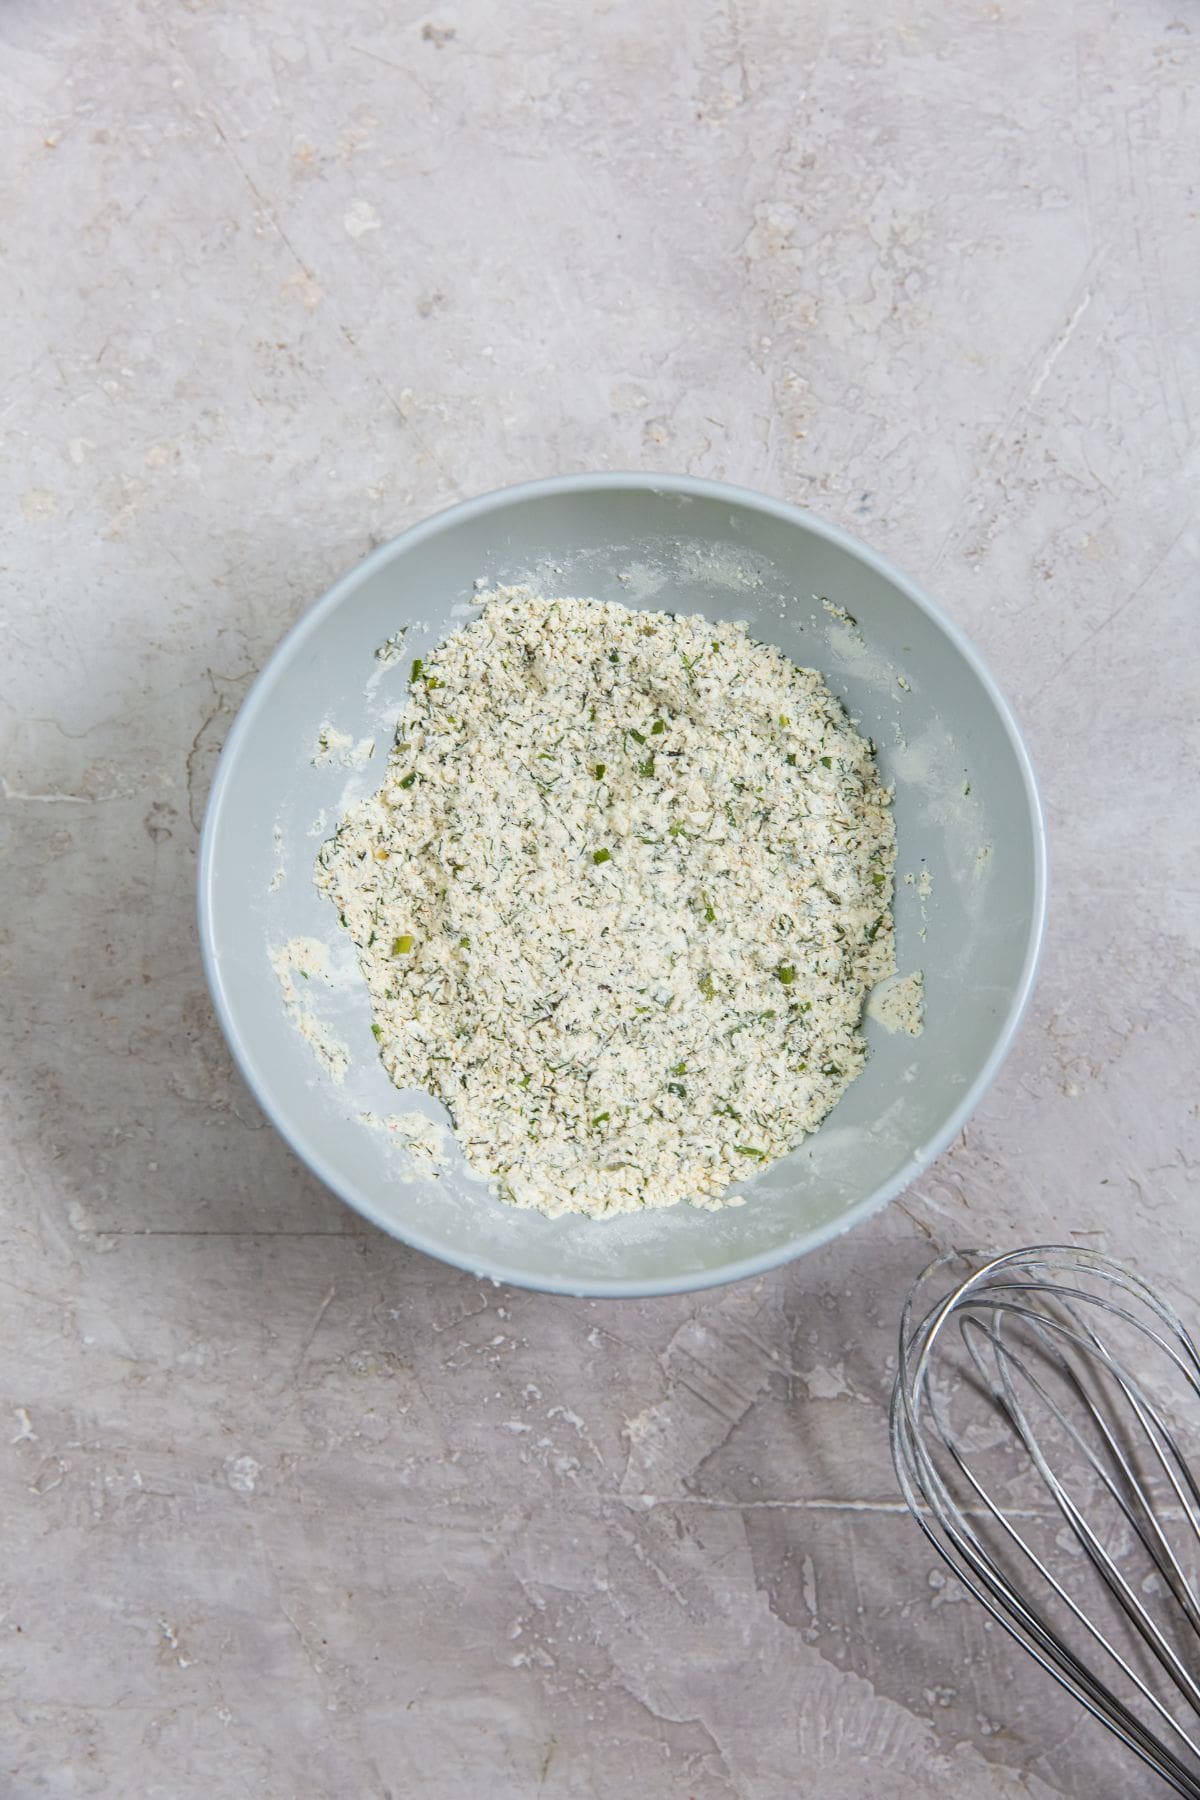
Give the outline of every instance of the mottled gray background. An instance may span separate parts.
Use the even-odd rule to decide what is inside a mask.
[[[1196,1309],[1196,791],[1197,11],[1191,1],[453,0],[429,13],[405,1],[9,1],[0,17],[3,568],[3,1345],[0,1447],[0,1789],[10,1797],[666,1796],[899,1800],[1147,1794],[1152,1784],[1012,1653],[940,1574],[896,1498],[884,1433],[894,1328],[904,1286],[938,1246],[1072,1237],[1124,1254]],[[722,475],[801,502],[861,534],[932,588],[990,658],[1028,730],[1044,783],[1054,851],[1054,911],[1043,980],[1019,1045],[985,1108],[927,1179],[867,1228],[769,1279],[694,1298],[602,1305],[498,1290],[411,1254],[362,1225],[295,1165],[237,1080],[205,999],[192,917],[197,828],[215,756],[248,683],[280,635],[331,579],[383,538],[455,498],[535,474],[611,466]]]

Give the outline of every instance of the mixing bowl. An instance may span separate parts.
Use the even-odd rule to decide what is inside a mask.
[[[680,477],[605,474],[557,478],[493,493],[440,514],[379,549],[333,587],[280,644],[246,700],[221,757],[205,823],[200,862],[200,936],[214,1003],[232,1050],[263,1109],[299,1156],[333,1190],[380,1228],[433,1256],[500,1281],[572,1294],[631,1296],[698,1288],[764,1271],[863,1221],[921,1173],[956,1135],[1001,1065],[1031,991],[1045,915],[1044,826],[1030,761],[1008,705],[970,643],[914,583],[841,531],[788,505],[721,484]],[[744,1206],[713,1212],[682,1205],[599,1221],[518,1210],[495,1198],[453,1147],[444,1170],[415,1157],[383,1122],[411,1110],[446,1117],[427,1095],[398,1095],[381,1068],[351,942],[311,880],[315,854],[348,803],[379,785],[412,663],[468,615],[479,584],[529,583],[536,591],[746,620],[753,634],[820,672],[875,744],[896,797],[898,969],[924,972],[926,1029],[916,1038],[867,1021],[870,1061],[822,1126],[793,1153],[741,1185]],[[288,1007],[272,958],[297,938],[327,947],[295,956]],[[402,646],[376,654],[402,630]]]

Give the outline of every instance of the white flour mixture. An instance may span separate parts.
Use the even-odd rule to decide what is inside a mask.
[[[448,1106],[467,1159],[518,1206],[599,1216],[684,1201],[713,1206],[732,1184],[789,1151],[820,1122],[864,1064],[860,1019],[869,988],[893,971],[894,825],[872,752],[818,675],[750,638],[744,626],[504,589],[481,597],[482,614],[413,666],[410,693],[382,789],[352,810],[318,856],[317,876],[354,940],[371,994],[382,1061],[396,1086],[428,1089]]]

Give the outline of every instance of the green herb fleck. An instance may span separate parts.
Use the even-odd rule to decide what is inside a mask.
[[[593,776],[598,781],[603,778],[606,771],[606,765],[602,762],[597,762],[593,767]]]
[[[527,1090],[529,1088],[531,1080],[531,1075],[527,1073],[521,1081],[517,1084],[519,1088]]]
[[[740,1145],[734,1145],[736,1153],[754,1158],[760,1160],[766,1160],[766,1153],[762,1150],[756,1147]]]
[[[382,1030],[378,1023],[372,1022],[370,1029],[377,1042],[381,1040],[382,1036]]]
[[[402,789],[411,789],[415,782],[416,778],[416,772],[414,771],[400,781],[398,785]]]
[[[699,977],[698,985],[701,992],[706,999],[711,999],[715,997],[715,990],[711,971],[706,971]]]
[[[638,773],[644,777],[652,777],[655,772],[655,759],[651,757],[638,764]]]
[[[680,1076],[686,1074],[687,1070],[686,1062],[682,1061],[672,1066],[669,1072],[673,1075]]]
[[[410,680],[415,681],[420,677],[424,667],[423,659],[417,657],[412,664]]]
[[[667,1084],[667,1092],[677,1097],[682,1099],[686,1098],[686,1089],[680,1082],[672,1082]]]
[[[412,935],[406,934],[394,938],[392,948],[391,955],[395,957],[408,954],[412,951],[414,942]]]
[[[873,870],[871,874],[872,883],[876,890],[880,890],[884,887],[886,878],[884,872],[880,870]]]
[[[779,716],[779,723],[782,728],[790,727],[791,721],[789,716],[781,713]]]
[[[606,847],[593,852],[593,863],[596,865],[601,865],[611,860],[611,853]]]
[[[867,931],[866,935],[869,942],[874,942],[878,934],[884,923],[884,919],[881,915]]]
[[[664,733],[665,729],[665,722],[661,719],[656,719],[653,723],[651,729],[651,735],[660,735]]]
[[[830,756],[822,756],[820,759],[821,765],[827,769],[832,769],[832,760]]]
[[[786,965],[780,965],[776,970],[777,977],[783,985],[787,986],[794,983],[796,972],[794,966]]]
[[[606,1111],[595,1116],[591,1121],[591,1129],[597,1129],[600,1125],[609,1120],[610,1114]]]
[[[629,734],[638,745],[644,745],[646,741],[645,735],[631,728]]]
[[[843,1072],[842,1068],[833,1061],[829,1061],[821,1066],[821,1074],[828,1076],[840,1076]]]
[[[797,765],[797,759],[795,753],[791,753],[789,752],[786,757],[787,766],[796,767]]]

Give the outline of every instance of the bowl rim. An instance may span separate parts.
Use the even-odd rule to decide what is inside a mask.
[[[801,508],[745,487],[690,475],[614,471],[551,476],[495,489],[435,512],[381,545],[339,578],[293,625],[271,653],[250,688],[222,748],[206,807],[198,859],[198,924],[203,967],[214,1008],[231,1053],[256,1102],[293,1152],[333,1193],[391,1237],[442,1262],[498,1284],[582,1298],[639,1298],[703,1290],[765,1273],[825,1245],[879,1211],[926,1171],[955,1139],[998,1074],[1015,1041],[1034,988],[1045,935],[1048,885],[1048,850],[1043,806],[1029,751],[1010,704],[975,645],[918,583],[847,531]],[[823,539],[878,572],[906,595],[946,635],[980,680],[1009,740],[1021,774],[1033,840],[1034,890],[1021,974],[986,1061],[940,1129],[914,1152],[903,1168],[833,1220],[789,1238],[769,1250],[709,1269],[641,1279],[594,1277],[584,1280],[538,1275],[486,1259],[457,1254],[427,1240],[419,1230],[399,1229],[358,1185],[339,1172],[309,1140],[303,1125],[274,1100],[244,1041],[223,978],[214,935],[214,864],[221,819],[244,741],[286,664],[302,644],[364,579],[417,544],[464,521],[534,499],[608,490],[629,490],[708,499],[771,515]]]

